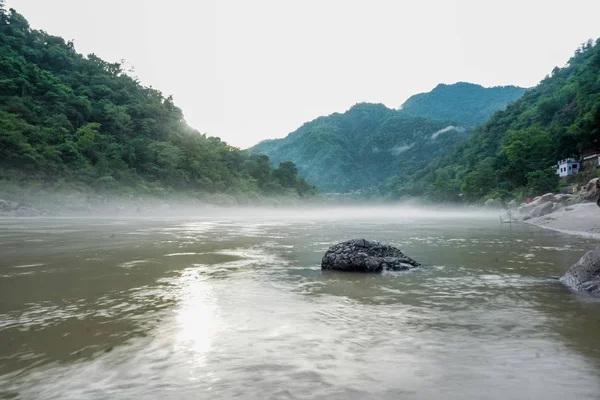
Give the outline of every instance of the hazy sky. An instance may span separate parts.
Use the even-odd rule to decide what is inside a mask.
[[[397,109],[411,94],[430,90],[438,84],[468,81],[488,86],[513,84],[528,87],[534,85],[556,66],[563,66],[580,42],[600,36],[600,0],[572,0],[568,2],[552,0],[415,0],[411,1],[347,0],[162,0],[7,0],[7,4],[26,16],[32,27],[74,40],[77,50],[85,54],[94,53],[108,61],[126,59],[142,82],[174,96],[176,104],[182,108],[189,123],[202,132],[217,136],[236,146],[247,147],[263,139],[284,136],[309,120],[338,111],[343,112],[358,101],[380,102]]]

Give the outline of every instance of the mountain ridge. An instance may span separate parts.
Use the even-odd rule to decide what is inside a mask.
[[[306,122],[283,138],[262,140],[249,151],[266,154],[276,163],[286,157],[297,164],[299,174],[325,192],[338,192],[357,191],[366,192],[376,196],[380,186],[387,180],[399,175],[402,181],[409,180],[412,174],[425,167],[433,160],[454,148],[468,137],[473,126],[468,123],[467,112],[462,115],[455,113],[456,119],[436,119],[399,109],[389,108],[382,103],[356,103],[343,113],[335,112]],[[487,90],[479,85],[463,83],[450,85],[450,92],[463,89],[465,85],[478,91]],[[507,104],[499,100],[491,104],[494,109],[504,108]],[[415,167],[409,168],[406,163],[410,163]]]
[[[437,155],[442,147],[438,147],[437,142],[445,143],[443,147],[451,148],[458,142],[468,136],[468,127],[462,127],[438,133],[457,123],[450,121],[435,121],[420,117],[408,116],[398,110],[388,108],[382,104],[358,103],[343,113],[333,113],[328,116],[319,117],[306,123],[283,139],[271,139],[263,141],[253,147],[251,151],[266,154],[276,163],[281,159],[288,158],[296,163],[300,175],[319,188],[328,192],[342,192],[373,189],[396,169],[405,170],[402,166],[403,162],[415,163],[420,167],[426,165],[427,157],[425,161],[408,150],[419,149]],[[404,161],[398,159],[401,154]]]
[[[521,97],[527,89],[512,85],[485,87],[481,85],[467,82],[461,81],[451,84],[439,83],[431,91],[417,94],[410,97],[398,108],[415,116],[423,116],[434,119],[454,120],[473,127],[486,122],[495,112],[505,108],[505,106]]]

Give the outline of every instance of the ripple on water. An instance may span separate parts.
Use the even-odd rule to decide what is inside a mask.
[[[10,267],[13,268],[31,268],[36,267],[43,266],[46,264],[42,263],[34,263],[36,264],[31,264],[17,265]]]
[[[124,268],[131,268],[141,264],[154,263],[156,263],[156,261],[148,259],[145,259],[141,260],[134,260],[125,262],[118,265],[119,267]]]
[[[594,398],[600,390],[598,371],[600,357],[595,353],[598,303],[583,303],[545,277],[561,268],[551,266],[561,242],[545,235],[539,248],[532,248],[530,239],[517,239],[505,232],[485,231],[500,238],[467,237],[464,230],[437,235],[419,234],[415,241],[403,226],[381,230],[374,224],[337,226],[324,234],[321,224],[294,226],[261,226],[248,235],[235,223],[202,225],[194,234],[195,224],[176,224],[172,230],[149,232],[152,244],[130,253],[108,252],[102,255],[107,264],[77,272],[82,279],[67,282],[56,302],[33,302],[0,315],[0,333],[11,332],[6,338],[18,337],[18,329],[32,329],[22,338],[31,343],[38,342],[36,350],[14,352],[30,369],[0,377],[0,392],[16,393],[23,398],[193,399],[198,398],[364,398],[453,399],[478,398],[543,399]],[[385,237],[428,260],[425,267],[415,271],[377,275],[321,273],[318,263],[323,247],[350,233]],[[116,281],[130,273],[136,285],[119,290],[114,283],[78,301],[70,288],[90,285],[105,274],[113,274]],[[207,229],[226,242],[201,244],[195,240]],[[132,268],[151,259],[163,268]],[[560,256],[575,258],[573,249],[563,249]],[[62,345],[71,359],[51,350]],[[24,265],[30,259],[19,259],[10,265]],[[89,333],[82,327],[94,324]],[[576,247],[592,246],[589,241]],[[127,265],[128,271],[114,267]]]

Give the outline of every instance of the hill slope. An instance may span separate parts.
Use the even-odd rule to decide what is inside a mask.
[[[595,42],[589,41],[576,50],[575,54],[564,68],[556,68],[534,88],[526,92],[523,97],[507,107],[505,111],[498,112],[484,125],[476,130],[467,142],[454,152],[420,172],[410,184],[398,183],[388,188],[394,196],[413,195],[423,195],[434,198],[456,198],[460,193],[464,199],[472,201],[488,197],[505,198],[515,196],[520,198],[556,190],[558,185],[558,179],[553,168],[557,160],[567,157],[580,155],[588,148],[597,148],[600,143],[600,39]]]
[[[399,176],[405,179],[464,140],[468,134],[467,130],[450,122],[431,120],[419,117],[407,116],[404,112],[390,109],[381,104],[360,103],[354,106],[342,114],[336,113],[326,117],[321,117],[307,123],[283,139],[263,141],[252,148],[252,151],[267,154],[275,163],[287,158],[295,162],[302,177],[322,190],[329,192],[344,192],[374,188],[379,184],[392,176]]]
[[[315,190],[297,177],[294,164],[286,163],[277,169],[271,168],[266,157],[247,153],[227,145],[219,139],[200,134],[185,123],[181,110],[174,105],[171,98],[154,89],[145,87],[124,72],[119,63],[109,63],[92,54],[85,57],[77,53],[72,43],[38,30],[32,30],[24,17],[13,10],[6,11],[0,0],[0,183],[9,181],[21,184],[51,186],[61,182],[82,188],[113,189],[121,193],[159,194],[173,190],[205,192],[225,192],[236,195],[253,197],[276,194],[307,195]]]
[[[510,103],[518,99],[525,93],[526,89],[514,86],[501,86],[488,88],[475,84],[463,82],[459,82],[451,85],[439,84],[430,92],[413,95],[401,106],[402,110],[413,115],[442,120],[452,120],[468,126],[475,126],[485,123],[496,111],[503,110]]]
[[[469,128],[479,122],[483,116],[504,108],[508,103],[521,95],[525,89],[508,87],[486,89],[478,85],[459,83],[454,85],[439,85],[434,91],[414,96],[409,99],[402,110],[392,110],[380,104],[361,103],[342,114],[337,113],[308,122],[285,138],[260,142],[251,151],[267,154],[274,162],[289,159],[296,163],[301,176],[324,191],[331,192],[343,192],[368,189],[373,194],[378,194],[380,185],[386,181],[390,182],[382,189],[384,193],[390,193],[390,188],[410,181],[413,175],[453,149],[468,137]]]

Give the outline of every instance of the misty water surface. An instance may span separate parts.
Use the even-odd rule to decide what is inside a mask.
[[[325,209],[321,210],[251,210],[199,211],[184,218],[122,218],[0,219],[0,398],[45,399],[227,399],[237,397],[247,399],[472,399],[537,399],[596,398],[600,392],[600,302],[562,287],[555,279],[586,251],[599,245],[597,241],[558,234],[523,225],[500,225],[497,214],[478,212],[449,212],[382,208]],[[333,244],[357,236],[393,243],[425,266],[418,270],[377,275],[322,273],[319,264],[324,251]]]

